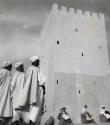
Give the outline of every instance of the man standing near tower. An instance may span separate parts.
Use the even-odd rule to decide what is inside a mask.
[[[16,71],[14,73],[11,84],[12,97],[13,107],[13,119],[12,120],[14,124],[15,122],[15,125],[17,125],[19,121],[21,116],[21,112],[17,112],[15,109],[17,104],[18,104],[18,101],[19,95],[23,88],[25,81],[24,67],[23,63],[19,62],[15,64],[15,69]]]
[[[29,123],[33,125],[36,123],[39,124],[42,113],[44,97],[43,92],[43,90],[41,86],[43,86],[45,83],[46,82],[45,77],[41,76],[42,74],[41,75],[39,64],[40,66],[40,61],[39,57],[35,56],[34,56],[30,58],[31,62],[31,66],[28,69],[26,78],[26,82],[24,87],[21,93],[19,102],[17,107],[16,108],[16,109],[21,110],[23,110],[24,116],[24,120]]]
[[[11,80],[11,74],[12,64],[8,61],[4,62],[4,63],[1,70],[0,71],[0,118],[4,119],[2,120],[4,124],[8,122],[10,119],[11,117],[12,119],[12,109],[11,94],[11,88],[10,84]]]

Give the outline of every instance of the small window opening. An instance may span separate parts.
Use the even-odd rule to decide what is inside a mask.
[[[84,56],[84,53],[82,51],[82,56]]]
[[[57,43],[58,44],[60,44],[58,40]]]
[[[57,81],[57,86],[58,84],[58,79]]]
[[[78,92],[80,95],[80,90]]]
[[[78,32],[78,30],[79,29],[75,28],[75,31]]]

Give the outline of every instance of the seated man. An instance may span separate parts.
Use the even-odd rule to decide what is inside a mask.
[[[73,123],[69,115],[66,110],[66,107],[62,107],[59,111],[59,113],[57,117],[59,120],[60,120],[58,125],[73,125]]]
[[[85,123],[95,123],[95,122],[92,116],[88,111],[88,109],[87,105],[84,105],[84,109],[83,107],[81,117],[82,118],[82,122]]]
[[[110,113],[107,109],[106,111],[106,107],[104,105],[101,107],[100,114],[100,120],[103,122],[110,122]]]

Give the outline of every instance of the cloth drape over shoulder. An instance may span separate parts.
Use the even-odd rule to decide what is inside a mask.
[[[0,72],[0,117],[4,117],[2,118],[8,117],[12,117],[12,107],[11,92],[11,88],[10,84],[11,80],[11,72],[10,71],[5,69],[1,69]]]
[[[22,90],[20,94],[19,101],[18,105],[16,106],[16,110],[21,110],[22,112],[22,116],[25,122],[28,122],[30,120],[34,122],[39,121],[38,119],[40,119],[42,111],[43,104],[44,100],[43,90],[41,86],[44,85],[45,81],[45,79],[41,72],[40,74],[39,68],[34,66],[30,66],[28,69],[26,77],[26,82],[23,89]]]
[[[28,69],[26,78],[26,82],[23,89],[22,90],[22,91],[20,95],[18,106],[17,105],[16,109],[19,108],[17,109],[22,108],[28,106],[28,105],[37,104],[39,95],[39,91],[37,90],[39,90],[38,77],[38,68],[34,66],[30,66]]]
[[[18,100],[19,102],[18,97],[19,99],[19,94],[20,94],[23,88],[25,81],[25,76],[24,72],[22,72],[16,71],[13,76],[11,84],[12,98],[13,96],[12,100],[13,104],[13,121],[19,120],[20,116],[20,112],[19,115],[15,109],[18,103],[19,103]]]
[[[12,79],[11,86],[11,90],[13,97],[18,97],[20,93],[20,92],[23,88],[25,83],[25,76],[24,72],[22,72],[16,71],[13,76]],[[17,98],[16,100],[18,100]]]

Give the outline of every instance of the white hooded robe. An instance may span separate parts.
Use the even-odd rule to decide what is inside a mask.
[[[26,78],[26,82],[23,89],[22,90],[22,91],[19,98],[19,102],[17,106],[16,105],[16,109],[21,110],[23,110],[22,115],[23,113],[23,118],[25,122],[29,122],[30,119],[33,122],[38,122],[40,118],[41,114],[42,105],[44,96],[43,95],[43,90],[40,85],[40,83],[44,84],[41,82],[42,80],[44,83],[44,80],[42,79],[41,81],[41,79],[42,78],[44,77],[41,77],[40,76],[40,81],[39,81],[39,77],[40,73],[39,68],[34,66],[30,66],[28,69]]]
[[[16,71],[13,76],[11,84],[12,97],[13,107],[13,119],[12,119],[14,123],[14,121],[18,121],[19,120],[21,116],[21,112],[16,111],[15,109],[18,103],[18,99],[21,92],[23,88],[25,81],[25,76],[24,72]]]
[[[0,72],[0,117],[3,118],[11,118],[12,116],[12,105],[11,92],[11,88],[10,84],[11,80],[11,72],[9,70],[5,69],[1,69]]]

